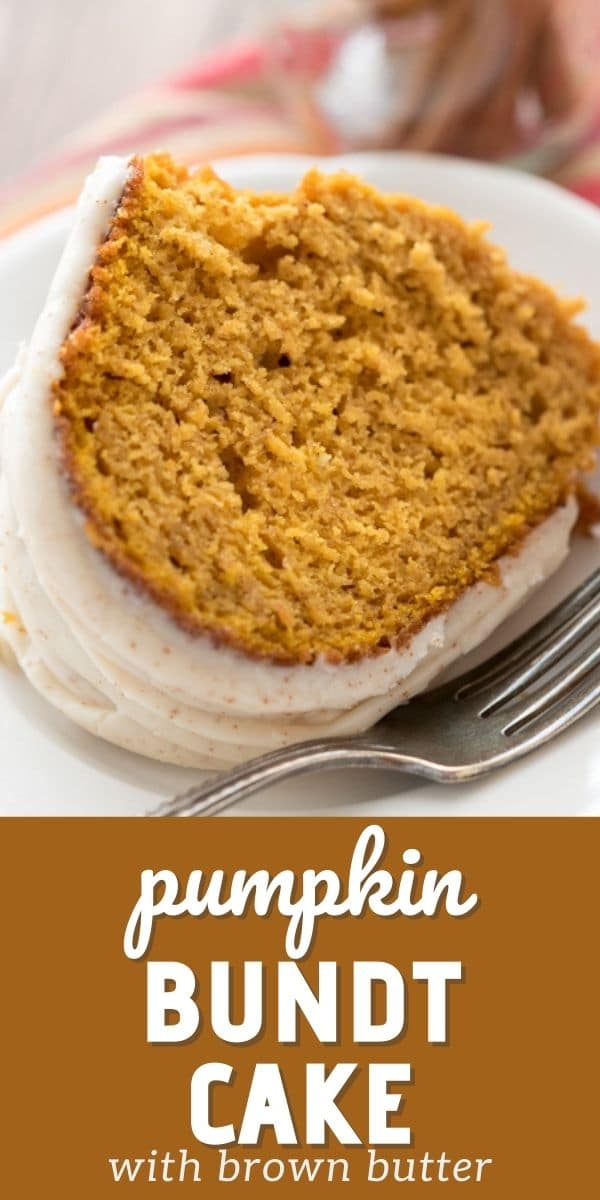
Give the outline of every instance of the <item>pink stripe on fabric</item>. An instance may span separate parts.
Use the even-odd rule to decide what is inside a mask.
[[[85,149],[58,161],[58,165],[69,165],[94,155],[98,156],[104,153],[130,147],[133,139],[140,136],[144,141],[192,127],[201,128],[212,125],[218,128],[220,124],[245,118],[260,117],[270,119],[281,117],[278,107],[259,102],[244,103],[234,102],[204,114],[192,114],[155,121],[148,125],[142,125],[121,135],[111,137],[106,143],[92,144]]]
[[[264,46],[257,43],[240,43],[230,47],[224,47],[209,59],[200,62],[166,80],[166,85],[177,90],[198,89],[244,82],[253,77],[261,76],[267,62],[267,53]]]
[[[123,134],[111,134],[107,140],[96,143],[92,142],[84,148],[55,158],[48,162],[40,164],[19,181],[19,187],[44,180],[64,168],[73,166],[108,153],[114,153],[124,149],[130,150],[138,138],[146,142],[150,138],[161,137],[188,128],[203,128],[213,125],[217,128],[228,121],[236,121],[242,118],[260,117],[268,120],[281,119],[280,110],[275,106],[260,101],[242,102],[233,101],[206,114],[190,114],[153,122],[149,125],[141,125]]]
[[[600,206],[600,176],[592,179],[581,179],[581,180],[569,178],[568,187],[570,191],[595,204]]]

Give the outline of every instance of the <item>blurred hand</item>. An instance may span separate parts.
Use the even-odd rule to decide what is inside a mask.
[[[385,138],[385,145],[493,158],[513,153],[527,144],[528,132],[545,121],[567,118],[577,101],[575,90],[556,23],[553,0],[362,0],[363,6],[389,29],[390,51],[393,58],[393,18],[434,9],[439,29],[412,94],[402,99],[403,117]]]

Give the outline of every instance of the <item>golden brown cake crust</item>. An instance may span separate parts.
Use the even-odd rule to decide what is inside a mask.
[[[97,257],[80,312],[61,353],[63,372],[54,389],[55,422],[62,464],[75,503],[85,514],[87,536],[117,571],[154,600],[185,630],[274,663],[349,662],[403,643],[477,580],[493,578],[498,557],[517,550],[525,536],[574,491],[578,473],[592,467],[600,406],[600,352],[573,318],[580,305],[560,301],[545,285],[510,272],[500,251],[452,214],[402,197],[383,197],[351,176],[310,174],[291,197],[237,193],[208,170],[191,177],[164,155],[135,161],[117,212]]]

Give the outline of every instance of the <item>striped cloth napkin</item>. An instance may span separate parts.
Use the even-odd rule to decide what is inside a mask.
[[[45,214],[72,202],[79,192],[82,181],[100,154],[146,153],[158,149],[167,150],[184,162],[200,162],[231,155],[272,152],[323,154],[335,149],[325,128],[315,120],[304,130],[298,128],[283,108],[273,88],[265,48],[259,44],[241,44],[225,50],[189,70],[127,99],[62,143],[60,150],[0,192],[0,236],[9,234]],[[573,159],[554,177],[564,185],[600,205],[600,113],[597,125]]]

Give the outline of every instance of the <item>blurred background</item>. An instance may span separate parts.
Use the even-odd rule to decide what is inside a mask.
[[[277,6],[277,0],[0,0],[0,180],[8,179],[46,154],[59,140],[131,92],[173,72],[226,41],[262,33]]]
[[[277,149],[329,150],[377,147],[423,149],[512,162],[538,170],[553,170],[600,133],[600,0],[0,0],[0,183],[19,179],[23,173],[57,155],[86,167],[82,145],[93,155],[111,148],[126,151],[166,146],[189,158],[207,153]],[[204,135],[219,89],[229,97],[229,127],[211,141]],[[223,47],[233,47],[233,62],[223,61]],[[232,98],[236,99],[234,136]]]

